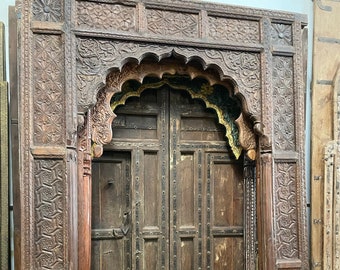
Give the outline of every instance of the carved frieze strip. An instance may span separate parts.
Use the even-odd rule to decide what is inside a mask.
[[[35,145],[63,145],[65,140],[65,130],[64,73],[64,53],[62,36],[58,35],[35,34],[34,37],[34,43],[33,55],[34,59],[33,66],[33,98],[34,102],[33,107],[33,133],[34,131],[33,141]]]
[[[298,243],[299,243],[299,226],[298,205],[297,198],[298,200],[297,189],[297,164],[294,162],[276,162],[274,166],[274,171],[275,179],[273,188],[274,196],[274,202],[275,222],[274,226],[276,238],[276,250],[277,258],[282,260],[299,259],[300,255]]]
[[[294,88],[293,65],[293,57],[275,56],[273,58],[273,68],[272,72],[273,80],[273,102],[274,108],[273,113],[274,123],[273,121],[274,129],[274,141],[275,149],[280,150],[288,150],[293,151],[296,149],[295,118],[295,109]]]
[[[63,160],[55,159],[34,159],[34,240],[34,247],[33,252],[34,263],[30,266],[36,269],[68,269],[66,250],[68,244],[67,225],[66,195],[65,170],[65,164]]]
[[[143,43],[125,42],[102,39],[86,38],[77,38],[77,77],[78,99],[79,110],[83,110],[96,103],[96,97],[98,90],[104,86],[107,74],[114,68],[121,69],[123,64],[129,59],[136,59],[139,63],[144,57],[152,55],[159,59],[175,55],[183,60],[180,61],[188,62],[192,59],[200,59],[203,69],[212,66],[219,67],[221,78],[232,78],[237,86],[234,90],[245,99],[244,105],[246,106],[245,110],[256,117],[260,116],[260,96],[261,90],[260,75],[261,77],[260,57],[259,53],[224,50],[202,49],[190,47],[174,46],[158,45]]]
[[[45,22],[59,22],[63,21],[64,17],[64,1],[62,0],[33,0],[32,3],[32,16],[33,20]]]

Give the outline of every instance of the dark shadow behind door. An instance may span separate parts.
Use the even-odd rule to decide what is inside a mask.
[[[92,226],[92,269],[180,269],[185,270],[194,269],[245,269],[244,202],[244,190],[243,163],[235,160],[227,144],[224,127],[218,124],[216,112],[205,108],[203,101],[191,99],[187,92],[163,86],[159,89],[145,90],[140,97],[132,97],[127,100],[125,105],[117,108],[115,112],[117,116],[113,123],[113,139],[102,157],[93,161]]]

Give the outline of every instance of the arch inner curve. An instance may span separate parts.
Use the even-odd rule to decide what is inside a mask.
[[[143,83],[133,80],[129,80],[123,84],[122,91],[114,95],[111,100],[111,108],[113,111],[120,105],[124,105],[127,99],[134,96],[139,97],[145,89],[157,89],[164,85],[167,85],[174,89],[178,90],[187,91],[193,99],[200,99],[205,103],[206,107],[214,110],[217,115],[219,123],[223,125],[226,131],[225,135],[228,141],[233,153],[238,160],[242,152],[242,147],[239,142],[239,131],[235,121],[241,115],[241,105],[239,100],[235,96],[231,96],[230,90],[220,84],[210,85],[206,79],[200,78],[196,78],[192,80],[189,76],[181,75],[164,75],[161,79],[153,77],[148,77],[144,78]]]
[[[233,152],[236,158],[240,157],[242,151],[244,150],[249,158],[254,160],[256,156],[256,141],[254,131],[256,123],[252,123],[248,116],[249,114],[246,110],[247,106],[243,97],[238,97],[239,93],[237,87],[231,78],[221,79],[221,75],[218,75],[210,70],[203,70],[195,65],[185,64],[170,60],[158,62],[127,63],[121,70],[114,70],[107,76],[106,85],[97,95],[97,102],[91,112],[91,135],[93,143],[92,151],[93,157],[98,157],[102,155],[103,151],[103,145],[108,144],[112,138],[112,121],[116,117],[113,111],[116,105],[124,104],[127,98],[131,96],[139,96],[141,92],[147,88],[157,88],[166,84],[175,89],[184,90],[188,92],[193,99],[202,99],[207,107],[216,111],[219,123],[223,125],[226,129],[226,137]]]

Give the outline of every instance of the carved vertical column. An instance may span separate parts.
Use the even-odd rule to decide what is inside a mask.
[[[20,161],[21,216],[21,245],[19,250],[21,259],[21,269],[70,269],[75,265],[70,262],[70,244],[73,240],[70,236],[69,228],[72,221],[68,207],[70,200],[69,174],[67,165],[70,161],[67,148],[66,125],[66,103],[73,102],[65,97],[65,58],[65,38],[63,34],[64,12],[64,1],[60,0],[55,1],[39,0],[31,0],[21,2],[21,36],[20,91],[19,115],[21,156]]]
[[[255,162],[245,158],[244,161],[244,172],[245,190],[246,194],[245,198],[245,242],[247,246],[245,248],[245,258],[246,262],[245,264],[247,270],[256,270],[256,260],[257,262],[256,254],[257,256],[256,244],[255,242],[257,238],[256,235],[257,231],[256,230],[256,178]]]
[[[90,132],[91,122],[91,111],[89,110],[85,120],[84,125],[80,129],[78,133],[78,203],[78,269],[90,269],[91,251],[91,205],[92,197],[91,168],[91,136]]]

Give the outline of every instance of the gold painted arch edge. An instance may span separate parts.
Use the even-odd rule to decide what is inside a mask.
[[[182,65],[175,61],[169,61],[154,63],[128,63],[120,70],[113,70],[107,77],[105,86],[97,93],[97,102],[92,110],[91,122],[92,138],[92,156],[97,157],[101,156],[103,152],[103,145],[108,144],[112,138],[112,121],[116,116],[113,111],[116,106],[123,105],[130,96],[137,96],[148,87],[153,88],[166,84],[180,90],[185,90],[195,99],[201,99],[205,103],[206,107],[213,109],[217,114],[218,120],[226,129],[226,137],[234,155],[238,159],[244,149],[247,156],[252,160],[256,160],[256,150],[257,146],[255,133],[259,121],[251,123],[250,113],[246,111],[247,106],[245,98],[241,98],[237,88],[237,84],[230,78],[225,75],[226,79],[222,80],[212,73],[190,65]],[[170,75],[187,76],[192,80],[199,78],[204,79],[207,83],[208,88],[219,85],[225,88],[229,97],[235,97],[241,103],[239,116],[233,120],[239,131],[238,139],[233,138],[231,125],[234,125],[224,119],[223,112],[218,105],[214,104],[207,99],[207,94],[203,92],[196,92],[183,85],[175,85],[163,78]],[[116,93],[122,93],[124,83],[131,80],[138,81],[141,85],[137,91],[132,91],[122,95],[120,99],[115,104],[111,104],[111,100]],[[146,77],[155,77],[161,80],[156,84],[151,84],[143,85],[143,82]]]

